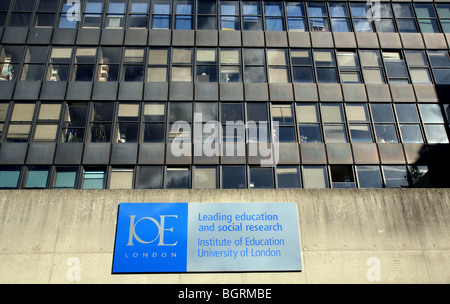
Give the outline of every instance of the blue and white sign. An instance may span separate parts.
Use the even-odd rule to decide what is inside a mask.
[[[113,266],[113,273],[198,272],[264,271],[302,271],[302,264],[300,246],[297,207],[295,203],[121,203],[119,207]]]

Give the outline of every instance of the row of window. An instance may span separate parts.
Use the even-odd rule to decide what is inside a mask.
[[[369,7],[367,2],[300,2],[278,1],[227,1],[205,0],[177,0],[173,1],[155,0],[84,0],[80,7],[73,1],[63,1],[61,8],[58,0],[17,0],[11,6],[12,12],[8,18],[7,13],[11,0],[2,0],[0,7],[0,25],[21,26],[52,27],[56,25],[60,28],[76,28],[80,26],[84,28],[129,28],[223,30],[309,31],[360,32],[416,32],[429,33],[450,32],[450,3],[406,3],[402,2],[386,3],[376,2]],[[32,13],[36,2],[36,15],[32,18]]]
[[[373,143],[428,143],[432,144],[449,142],[446,130],[450,119],[450,105],[444,105],[446,123],[440,104],[380,103],[307,103],[287,104],[249,103],[184,102],[120,103],[108,102],[74,103],[37,103],[18,102],[14,103],[0,103],[0,131],[5,142],[71,142],[168,143],[182,141],[186,143],[197,142],[244,142],[318,143],[322,142],[331,143]],[[257,122],[253,126],[247,122]]]
[[[346,50],[320,49],[289,49],[239,48],[161,48],[117,47],[60,47],[32,46],[2,45],[0,49],[0,81],[9,81],[17,79],[25,81],[35,81],[44,79],[48,81],[94,81],[106,82],[110,81],[185,82],[224,82],[317,83],[381,83],[450,84],[450,58],[447,50]]]
[[[174,167],[154,166],[122,167],[56,167],[34,166],[23,167],[16,166],[0,167],[0,189],[96,189],[187,189],[191,188],[202,189],[287,188],[377,188],[424,187],[429,186],[428,168],[423,166],[385,165],[381,166],[369,165],[332,165],[330,166],[280,166],[274,167],[232,166],[198,166]]]

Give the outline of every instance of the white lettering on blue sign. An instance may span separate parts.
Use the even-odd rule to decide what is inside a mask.
[[[114,252],[113,273],[191,272],[263,271],[301,271],[302,267],[297,210],[296,203],[122,203],[119,207],[119,211]]]

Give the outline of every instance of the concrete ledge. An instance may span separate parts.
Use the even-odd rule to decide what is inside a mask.
[[[29,191],[13,190],[0,190],[0,283],[70,283],[71,257],[80,260],[80,279],[79,283],[450,283],[448,271],[450,265],[450,189],[337,189],[307,190],[303,189],[247,190],[33,190]],[[304,271],[300,273],[252,273],[166,274],[111,275],[118,204],[122,202],[181,202],[296,202],[298,206]],[[371,257],[380,261],[380,281],[369,281],[367,275],[371,266],[368,262]]]

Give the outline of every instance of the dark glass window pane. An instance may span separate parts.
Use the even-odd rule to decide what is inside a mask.
[[[62,167],[60,168],[56,168],[56,174],[54,188],[57,189],[75,189],[76,187],[77,178],[78,174],[78,169],[76,168],[66,168]]]
[[[353,174],[352,167],[343,165],[343,166],[339,165],[337,166],[330,166],[332,184],[333,188],[354,188],[356,187]]]
[[[163,170],[162,166],[139,166],[137,172],[137,189],[161,189],[163,180]]]
[[[129,27],[132,28],[147,28],[148,24],[148,19],[147,15],[130,15],[128,21]],[[170,18],[169,21],[166,23],[170,23]],[[167,26],[166,28],[168,28]]]
[[[266,78],[265,67],[246,67],[245,70],[245,81],[248,82],[257,82],[261,83],[262,82],[266,82]]]
[[[111,133],[112,125],[109,123],[95,123],[91,124],[91,142],[103,143],[104,142],[110,142],[111,140]]]
[[[0,10],[7,11],[9,7],[11,0],[2,0],[4,1],[0,1]]]
[[[317,78],[319,83],[337,83],[337,76],[336,69],[334,68],[318,68],[316,69],[317,73]]]
[[[415,122],[419,122],[419,119],[416,107],[414,104],[395,104],[395,108],[397,113],[397,115],[399,122],[411,123]]]
[[[216,14],[216,1],[214,0],[198,0],[197,5],[197,10],[198,14]]]
[[[165,126],[165,124],[145,124],[144,135],[144,142],[164,142]]]
[[[32,8],[33,10],[35,0],[20,0],[16,1],[14,8],[15,11],[32,11]]]
[[[371,104],[372,115],[374,123],[375,122],[395,122],[392,107],[390,104]]]
[[[14,13],[11,15],[11,19],[9,24],[10,26],[23,27],[29,26],[30,22],[31,14],[29,13]]]
[[[262,30],[262,24],[261,17],[255,16],[244,16],[243,19],[243,29],[246,30],[254,30],[258,31]]]
[[[190,169],[188,168],[167,168],[166,171],[166,177],[165,188],[170,189],[190,188]]]
[[[116,141],[122,143],[136,143],[138,140],[138,124],[136,123],[119,123],[116,132],[118,132],[117,136]]]
[[[312,124],[310,125],[299,125],[299,130],[300,142],[303,143],[318,143],[322,142],[322,137],[320,127],[319,125]]]
[[[413,10],[411,4],[407,3],[394,3],[392,4],[394,13],[397,18],[414,18],[414,15]]]
[[[377,142],[380,143],[398,143],[398,140],[395,127],[393,124],[376,124],[375,126],[375,130],[377,138]]]
[[[29,64],[25,64],[23,67],[21,79],[19,80],[31,81],[35,81],[42,80],[42,76],[44,68],[44,65]]]
[[[279,127],[278,130],[279,134],[275,134],[276,137],[275,137],[277,141],[283,143],[290,142],[296,142],[296,137],[295,128],[293,127]]]
[[[241,104],[223,104],[222,102],[221,107],[221,122],[224,123],[228,121],[235,122],[244,120],[243,115],[243,108]]]
[[[55,15],[53,14],[44,14],[40,13],[36,15],[36,19],[35,26],[38,27],[52,27],[54,23],[55,17]]]
[[[408,32],[412,33],[416,33],[417,32],[417,28],[414,19],[398,19],[397,21],[397,25],[400,33],[401,32],[408,33]]]
[[[27,178],[25,186],[25,188],[46,188],[47,186],[49,174],[49,170],[48,168],[36,167],[30,167],[28,170]]]
[[[58,7],[58,0],[40,0],[39,2],[38,11],[44,11],[55,12]]]
[[[21,168],[19,167],[9,167],[5,168],[0,168],[0,188],[17,188],[18,186],[20,175]]]
[[[306,83],[310,83],[314,81],[313,80],[312,68],[308,67],[293,67],[293,74],[294,82]]]
[[[273,170],[272,168],[250,167],[249,170],[249,177],[250,181],[249,184],[249,188],[274,188]]]
[[[143,66],[124,66],[124,81],[143,81],[143,78],[144,70]]]
[[[73,70],[73,76],[72,80],[77,81],[92,81],[93,77],[94,69],[94,65],[74,65]]]
[[[409,185],[407,177],[406,168],[403,166],[383,166],[383,171],[387,188],[395,188],[408,187]]]
[[[360,188],[382,188],[382,182],[379,167],[377,166],[356,166],[356,169]]]
[[[352,140],[352,142],[373,142],[371,131],[369,125],[350,125],[349,128]]]
[[[214,16],[198,16],[197,23],[197,29],[204,30],[213,30],[217,29],[216,21],[216,17]]]
[[[278,166],[277,169],[277,176],[278,188],[299,188],[301,187],[300,176],[299,167],[297,166]]]
[[[225,189],[239,189],[246,188],[246,177],[245,166],[223,166],[222,169],[222,188]]]
[[[170,122],[183,121],[190,122],[192,119],[192,105],[189,103],[174,102],[176,103],[170,103],[169,108],[169,120]]]
[[[375,25],[378,32],[395,32],[395,27],[392,19],[382,19],[378,21],[375,20]]]
[[[102,189],[104,188],[105,180],[105,171],[101,170],[89,169],[85,171],[83,175],[83,184],[82,189]]]
[[[450,69],[433,69],[434,77],[435,75],[436,84],[450,84]]]
[[[197,66],[196,81],[201,82],[217,82],[217,67],[215,66]]]

